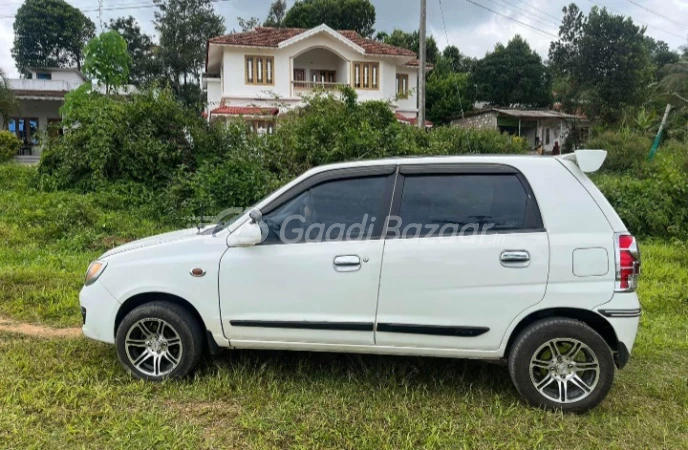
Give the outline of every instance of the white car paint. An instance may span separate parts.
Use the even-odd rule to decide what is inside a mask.
[[[620,218],[574,161],[557,158],[513,156],[455,156],[436,158],[404,158],[338,164],[314,168],[255,205],[259,210],[309,178],[332,170],[387,166],[482,163],[497,163],[515,168],[527,178],[541,211],[544,230],[533,233],[507,233],[490,243],[477,244],[462,237],[331,242],[240,247],[228,247],[228,235],[251,224],[247,213],[216,235],[186,230],[134,242],[108,252],[99,259],[108,263],[98,280],[82,289],[80,300],[87,313],[83,329],[85,336],[113,344],[118,310],[136,295],[162,293],[181,297],[196,309],[219,347],[329,351],[498,359],[504,357],[509,339],[520,322],[533,313],[553,308],[573,308],[592,312],[607,309],[640,309],[636,293],[615,293],[614,233],[627,231]],[[391,332],[231,326],[230,320],[336,323],[390,323],[487,327],[490,331],[474,338]],[[608,255],[606,262],[594,261],[596,272],[589,276],[573,271],[573,255],[579,250],[592,248]],[[630,353],[637,333],[637,318],[605,318]],[[509,268],[499,264],[499,253],[505,250],[527,250],[531,258],[526,268]],[[338,272],[333,267],[334,257],[351,254],[367,260],[356,272]],[[206,275],[196,278],[189,274],[193,268],[202,268]],[[602,275],[599,264],[606,264],[608,269]]]

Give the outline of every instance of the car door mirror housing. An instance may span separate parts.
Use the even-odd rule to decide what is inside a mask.
[[[229,247],[248,247],[258,245],[262,240],[262,235],[260,226],[258,222],[253,222],[253,220],[249,220],[229,235],[227,242]]]
[[[262,212],[258,209],[253,209],[249,212],[249,216],[253,224],[260,224],[262,220]]]

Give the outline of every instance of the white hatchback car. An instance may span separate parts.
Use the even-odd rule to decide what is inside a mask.
[[[205,349],[277,349],[508,360],[508,370],[519,393],[535,406],[580,412],[600,403],[611,388],[616,367],[622,368],[629,360],[641,314],[636,288],[640,262],[637,244],[606,199],[584,173],[599,169],[606,155],[605,151],[585,150],[561,157],[501,156],[467,156],[393,159],[337,164],[313,169],[272,194],[235,220],[199,230],[184,230],[141,240],[113,249],[91,264],[80,297],[85,336],[115,345],[121,363],[137,378],[152,380],[185,376],[197,365]]]

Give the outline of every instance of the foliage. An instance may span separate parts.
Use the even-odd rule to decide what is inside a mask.
[[[18,152],[21,147],[21,141],[17,138],[15,134],[8,131],[0,130],[0,163],[2,163],[11,160]]]
[[[282,24],[283,27],[310,28],[325,24],[336,30],[353,30],[365,37],[370,37],[374,32],[374,26],[376,18],[375,8],[369,0],[297,0],[291,8],[287,11]]]
[[[163,72],[162,61],[158,50],[159,50],[152,37],[142,32],[140,27],[133,15],[110,20],[108,28],[119,33],[126,42],[127,47],[127,51],[131,58],[128,83],[138,87],[149,85],[161,77]]]
[[[94,36],[96,25],[78,9],[73,7],[64,0],[26,0],[17,11],[14,23],[14,45],[12,49],[12,54],[19,72],[24,72],[27,67],[74,67],[81,68],[81,62],[83,58],[82,49],[86,42]]]
[[[426,90],[427,119],[436,124],[448,124],[452,119],[460,117],[462,112],[471,110],[476,99],[476,90],[472,89],[471,76],[467,73],[458,73],[453,71],[448,67],[451,62],[443,59],[427,77]]]
[[[17,110],[19,105],[14,95],[9,82],[3,69],[0,67],[0,116],[2,120],[2,127],[7,128],[7,118],[12,116],[15,111]]]
[[[517,35],[505,46],[498,44],[493,52],[486,55],[483,59],[478,61],[475,68],[475,79],[478,84],[478,100],[486,101],[493,105],[508,106],[542,107],[551,104],[551,80],[549,72],[539,56],[521,36]]]
[[[214,12],[212,0],[153,0],[160,10],[155,12],[155,25],[160,37],[160,51],[165,71],[176,93],[187,105],[200,111],[202,103],[199,89],[190,89],[189,86],[198,86],[198,82],[205,61],[207,40],[212,37],[225,34],[224,18]]]
[[[442,55],[443,59],[446,60],[453,72],[469,73],[473,72],[477,63],[477,59],[463,55],[456,46],[450,45],[443,50]]]
[[[652,77],[652,66],[648,52],[643,29],[634,24],[632,19],[610,14],[606,9],[592,8],[586,17],[574,3],[564,9],[564,18],[559,31],[559,40],[551,44],[549,54],[550,63],[554,74],[558,79],[555,87],[559,101],[563,102],[566,109],[572,111],[582,108],[590,119],[601,119],[608,122],[617,122],[621,117],[623,107],[640,105],[647,97],[646,89]]]
[[[237,21],[242,32],[246,32],[250,31],[254,29],[260,25],[260,19],[257,17],[252,17],[248,19],[245,19],[241,17],[237,17]]]
[[[419,42],[420,36],[418,31],[408,32],[395,28],[391,34],[383,33],[378,33],[377,39],[383,42],[390,45],[411,50],[418,54],[419,54]],[[433,36],[430,35],[426,37],[426,58],[428,63],[432,64],[436,63],[441,55],[437,43]]]
[[[274,0],[271,5],[269,11],[266,21],[264,22],[263,26],[268,27],[281,27],[287,12],[288,7],[286,0]]]
[[[109,94],[111,88],[118,88],[127,82],[129,74],[129,69],[131,62],[131,58],[127,51],[127,46],[126,41],[121,37],[117,31],[107,31],[89,41],[84,50],[85,60],[83,69],[85,73],[95,80],[100,84],[104,84],[106,89],[106,94]]]
[[[645,44],[647,47],[650,60],[654,66],[655,70],[655,79],[660,77],[659,73],[663,67],[669,64],[673,64],[678,62],[680,57],[679,53],[670,49],[669,45],[665,42],[656,40],[650,36],[645,36]]]

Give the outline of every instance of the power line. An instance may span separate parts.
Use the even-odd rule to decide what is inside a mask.
[[[626,14],[616,9],[614,9],[603,4],[598,3],[592,0],[587,0],[592,4],[601,8],[605,8],[621,16],[631,18],[633,21],[645,26],[650,27],[669,35],[685,40],[688,36],[688,34],[683,36],[666,30],[658,26],[655,26],[637,19],[628,14]]]
[[[104,11],[113,11],[129,9],[134,10],[140,9],[155,8],[159,6],[156,4],[152,4],[142,3],[136,2],[138,3],[120,4],[115,4],[111,6],[103,8],[87,9],[81,10],[82,13],[86,13]],[[0,16],[0,19],[13,19],[16,15],[6,15],[4,16]],[[233,0],[211,0],[211,3],[218,3],[231,1]]]
[[[537,9],[537,7],[526,0],[515,0],[518,1],[518,2],[528,6],[539,11],[539,13],[549,17],[555,20],[560,23],[562,19],[561,17],[558,17],[551,14],[543,10]]]
[[[488,7],[478,3],[472,0],[464,0],[480,8],[507,19],[513,22],[545,36],[555,38],[553,39],[558,39],[558,36],[554,34],[537,28],[521,21],[510,16],[494,10]]]
[[[669,22],[681,28],[688,30],[688,25],[677,21],[664,15],[654,11],[640,4],[633,0],[626,0],[630,3],[648,12]]]
[[[528,20],[533,20],[527,15],[531,15],[537,19],[545,22],[558,28],[561,24],[561,20],[556,21],[556,22],[546,17],[544,17],[532,11],[527,10],[523,8],[508,2],[505,0],[496,0],[510,8],[524,12],[526,15],[522,13],[516,13],[522,16],[528,18]],[[493,3],[495,3],[494,0],[487,0]]]

